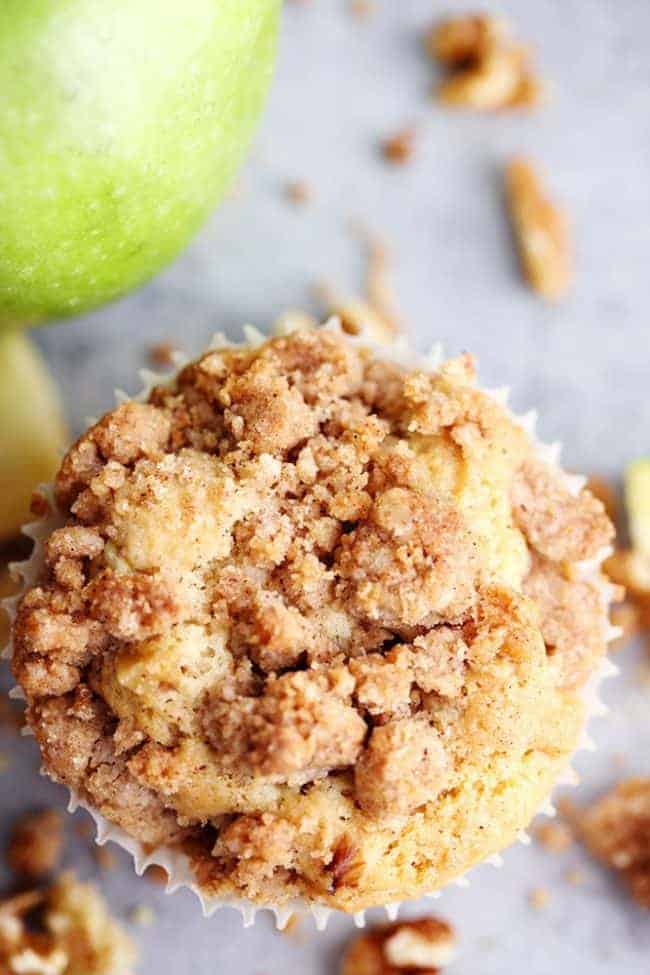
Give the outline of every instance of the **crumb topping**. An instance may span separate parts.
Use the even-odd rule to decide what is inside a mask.
[[[605,650],[604,605],[596,584],[575,580],[572,565],[595,555],[612,533],[601,505],[585,492],[573,498],[559,475],[536,460],[536,447],[496,400],[476,389],[473,362],[465,355],[429,373],[384,361],[332,330],[304,330],[266,341],[257,347],[211,350],[141,402],[125,403],[101,419],[68,451],[57,477],[55,497],[66,521],[46,541],[43,575],[21,601],[15,626],[13,669],[28,698],[28,715],[50,774],[76,790],[110,819],[147,845],[182,844],[206,889],[276,901],[299,895],[351,909],[436,886],[503,842],[501,833],[522,828],[520,803],[506,805],[507,792],[516,777],[530,784],[530,816],[575,740],[582,710],[575,694]]]

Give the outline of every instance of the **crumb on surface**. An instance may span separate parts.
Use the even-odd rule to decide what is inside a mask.
[[[550,891],[545,887],[537,887],[530,890],[528,894],[528,900],[531,907],[535,910],[544,910],[549,906],[550,900]]]
[[[532,831],[535,838],[547,851],[554,853],[563,853],[574,843],[574,834],[568,823],[560,821],[549,821],[538,824]]]
[[[377,12],[377,4],[376,0],[348,0],[348,9],[351,15],[358,20],[367,20]]]
[[[63,817],[57,809],[46,809],[42,811],[24,814],[16,821],[11,832],[6,853],[8,864],[12,871],[24,877],[39,878],[53,870],[58,866],[62,855],[64,835],[63,830]]]
[[[580,834],[591,853],[608,867],[617,872],[641,907],[650,908],[650,778],[632,778],[621,782],[585,810],[580,819]]]
[[[469,14],[449,18],[438,22],[426,31],[424,38],[425,51],[447,72],[437,90],[438,99],[447,106],[483,111],[517,108],[536,108],[546,99],[546,86],[541,82],[534,69],[529,49],[514,39],[510,25],[505,20],[486,14]]]
[[[537,168],[532,160],[522,157],[515,157],[508,164],[505,171],[505,185],[506,199],[523,273],[531,289],[548,300],[556,301],[566,296],[573,281],[573,247],[565,211],[548,197]]]
[[[448,923],[433,917],[423,917],[415,920],[398,921],[390,924],[374,926],[358,935],[348,944],[341,966],[341,975],[413,975],[435,975],[451,961],[455,953],[455,933]]]
[[[313,201],[314,193],[313,187],[305,180],[295,180],[287,183],[285,189],[287,199],[293,204],[297,206],[303,206]]]
[[[171,341],[161,341],[150,346],[148,352],[148,358],[151,365],[155,368],[171,369],[175,363],[175,357],[179,350]]]
[[[381,150],[383,157],[387,162],[398,165],[403,165],[409,162],[413,157],[415,150],[415,141],[416,133],[414,127],[411,126],[400,129],[382,140],[381,145]]]

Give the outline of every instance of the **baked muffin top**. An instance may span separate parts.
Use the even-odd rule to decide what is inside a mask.
[[[526,432],[495,398],[477,389],[471,357],[448,360],[436,372],[404,367],[328,328],[269,339],[256,347],[215,348],[150,393],[146,402],[127,401],[106,415],[70,448],[56,478],[55,497],[62,524],[46,540],[41,578],[21,599],[14,630],[14,672],[28,699],[28,715],[49,772],[149,847],[180,843],[192,858],[198,883],[209,892],[272,904],[297,896],[352,910],[434,889],[511,840],[537,810],[575,743],[583,717],[580,690],[605,651],[606,603],[597,569],[586,570],[614,534],[601,503],[544,460]]]

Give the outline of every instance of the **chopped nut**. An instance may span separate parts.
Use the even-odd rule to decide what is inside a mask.
[[[504,20],[487,15],[480,14],[454,17],[435,24],[427,30],[424,36],[425,49],[431,58],[451,67],[461,67],[476,60],[488,46],[496,43],[500,44],[510,39],[510,29]]]
[[[415,146],[415,130],[411,127],[401,129],[383,140],[381,144],[381,150],[384,158],[391,163],[401,165],[406,163],[413,157]]]
[[[426,917],[415,920],[403,921],[375,927],[354,939],[348,947],[343,959],[341,975],[420,975],[436,975],[440,968],[448,964],[454,955],[455,941],[453,929],[446,923],[435,918]]]
[[[605,864],[618,872],[629,887],[632,895],[642,907],[650,908],[650,778],[636,778],[623,781],[602,797],[584,813],[580,822],[581,835],[590,851]]]
[[[301,180],[299,181],[293,181],[287,184],[286,191],[287,199],[295,205],[300,206],[307,204],[313,199],[313,188],[306,182]]]
[[[7,860],[11,869],[18,874],[33,878],[39,877],[53,870],[58,864],[61,856],[63,840],[63,822],[60,812],[54,809],[47,809],[40,812],[24,815],[15,825],[12,831],[7,849]]]
[[[528,899],[531,906],[536,910],[543,910],[548,907],[550,899],[550,894],[548,889],[544,887],[537,887],[539,888],[534,888],[529,892]]]
[[[534,830],[534,836],[543,847],[550,852],[557,853],[561,853],[567,850],[572,844],[574,839],[573,832],[567,824],[562,822],[547,822],[537,826]]]
[[[358,878],[360,869],[362,865],[359,860],[359,849],[350,838],[344,835],[335,847],[333,859],[329,865],[331,876],[332,889],[335,891],[343,885],[353,885]]]
[[[523,271],[532,289],[550,300],[560,299],[567,293],[572,279],[572,252],[565,213],[547,198],[537,173],[531,161],[520,157],[512,160],[507,166],[505,180],[507,201],[522,265]]]
[[[150,348],[148,354],[149,361],[153,367],[162,368],[170,368],[174,366],[175,362],[175,354],[178,350],[171,342],[166,341],[154,344]]]
[[[505,22],[487,15],[464,15],[443,21],[429,29],[425,35],[424,42],[428,55],[451,71],[438,90],[438,98],[447,105],[478,110],[489,110],[517,107],[535,107],[544,99],[544,88],[532,70],[529,52],[525,47],[513,41],[509,27]]]

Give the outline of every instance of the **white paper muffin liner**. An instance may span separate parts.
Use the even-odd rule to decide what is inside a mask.
[[[245,898],[210,897],[195,881],[189,858],[180,850],[166,846],[148,852],[140,842],[112,823],[71,789],[69,793],[68,812],[82,808],[90,814],[96,829],[95,843],[102,846],[111,840],[132,856],[136,873],[140,877],[150,865],[164,868],[168,876],[166,893],[171,894],[181,888],[189,888],[199,899],[204,916],[209,917],[221,908],[231,907],[241,913],[244,928],[253,925],[257,912],[267,910],[274,914],[277,928],[282,929],[294,913],[312,915],[317,929],[324,930],[333,908],[298,898],[279,905],[259,905]],[[13,627],[17,606],[23,594],[38,581],[44,565],[44,542],[51,532],[65,523],[65,517],[57,509],[52,485],[40,485],[39,490],[48,500],[50,511],[45,517],[24,526],[21,532],[35,542],[29,559],[10,565],[11,573],[23,583],[18,593],[1,601]],[[356,336],[345,335],[346,341],[372,351],[378,358],[395,362],[407,368],[435,371],[444,360],[442,345],[438,344],[424,357],[413,351],[402,336],[389,345],[379,344],[362,331]],[[507,409],[508,388],[482,390],[508,410],[510,418],[527,432],[537,449],[539,457],[561,474],[570,493],[577,495],[586,483],[585,477],[565,473],[559,465],[561,445],[557,443],[545,444],[536,437],[537,412],[533,410],[518,416]],[[582,733],[574,754],[582,750],[594,751],[597,746],[586,728],[593,719],[605,715],[608,710],[598,695],[603,680],[618,673],[618,668],[606,657],[601,665],[581,691],[585,704],[585,720]],[[119,389],[115,395],[118,404],[130,399],[145,402],[153,387],[172,382],[189,358],[176,352],[173,372],[159,373],[144,369],[138,372],[144,388],[133,398]],[[577,564],[580,577],[597,585],[608,616],[615,588],[600,575],[601,563],[613,551],[608,546],[596,558]],[[243,326],[244,343],[230,342],[223,333],[216,333],[208,348],[217,349],[239,345],[256,347],[269,337],[252,326]],[[477,863],[466,873],[452,880],[450,884],[466,888],[470,883],[467,873],[485,862],[499,869],[504,863],[501,853],[496,853]],[[580,778],[571,765],[572,755],[555,786],[576,786]],[[389,921],[395,920],[404,901],[383,904]],[[550,795],[537,814],[551,817],[557,814]],[[339,320],[333,317],[321,327],[343,335]],[[622,630],[607,623],[606,640],[610,642],[621,635]],[[365,926],[365,910],[351,915],[357,928]],[[15,699],[24,699],[23,689],[16,685],[8,694]],[[0,656],[10,659],[13,653],[13,636]],[[532,840],[523,829],[516,841],[528,846]],[[437,899],[441,894],[442,888],[421,896]],[[21,734],[34,735],[26,724]],[[291,331],[291,327],[284,327],[282,333]],[[87,424],[92,425],[96,420],[88,419]]]

